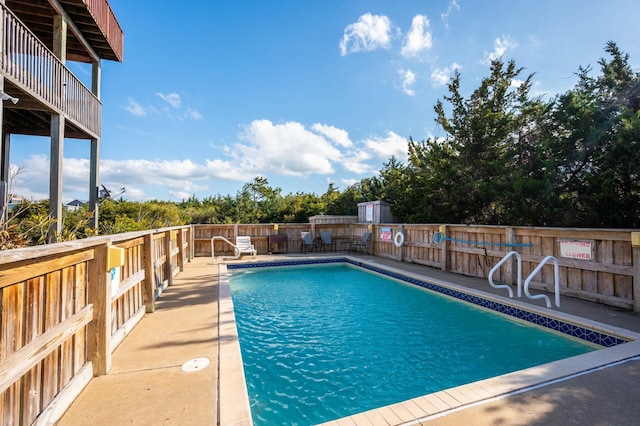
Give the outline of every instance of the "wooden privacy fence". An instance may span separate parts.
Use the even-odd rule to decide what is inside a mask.
[[[223,236],[233,242],[236,235],[250,235],[259,255],[271,252],[268,235],[287,235],[287,252],[300,252],[301,242],[300,232],[308,231],[317,236],[322,231],[329,231],[331,235],[347,242],[358,240],[365,232],[372,231],[373,237],[368,250],[374,255],[433,267],[444,271],[485,278],[494,266],[511,251],[517,251],[522,259],[522,281],[526,279],[545,257],[553,256],[558,259],[561,294],[640,312],[640,233],[633,230],[554,228],[419,224],[341,224],[333,223],[299,224],[220,225],[194,225],[195,256],[211,256],[210,239],[215,236]],[[554,286],[554,266],[548,263],[531,281],[531,288],[551,291]],[[512,284],[517,282],[515,259],[497,270],[493,278],[497,282]],[[232,253],[232,248],[222,241],[216,241],[215,253]],[[400,230],[404,236],[404,243],[398,247],[393,239]],[[348,243],[337,247],[342,251],[349,249]]]
[[[64,243],[0,252],[0,424],[50,424],[59,419],[92,377],[107,373],[111,367],[111,353],[147,312],[154,312],[155,301],[187,261],[193,257],[192,227],[177,227],[159,230],[92,238]]]

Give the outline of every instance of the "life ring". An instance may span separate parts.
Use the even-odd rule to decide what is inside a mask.
[[[396,247],[402,247],[402,246],[404,243],[404,238],[405,240],[404,233],[401,231],[399,231],[395,234],[394,239],[394,243]]]

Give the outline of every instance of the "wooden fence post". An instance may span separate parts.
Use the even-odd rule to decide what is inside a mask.
[[[153,233],[151,232],[144,235],[143,256],[143,267],[145,271],[145,277],[142,288],[143,290],[143,298],[146,308],[146,313],[151,313],[155,312],[155,298],[156,276],[154,257],[154,246]]]
[[[177,263],[178,269],[180,272],[184,271],[184,261],[185,257],[184,252],[184,246],[183,229],[181,228],[177,230],[176,242],[178,249],[178,254]]]
[[[634,273],[632,278],[633,282],[632,289],[633,287],[633,312],[640,312],[640,232],[631,232],[632,248],[632,262],[634,269]]]
[[[445,271],[449,271],[449,258],[448,254],[449,248],[449,242],[447,236],[448,231],[446,225],[440,225],[439,230],[440,234],[442,234],[442,239],[440,243],[441,247],[440,256],[441,270]]]
[[[107,374],[112,365],[111,350],[111,292],[107,269],[108,253],[108,247],[106,243],[102,243],[94,248],[94,259],[89,262],[89,303],[93,305],[93,320],[89,323],[87,328],[88,348],[88,356],[93,365],[94,376]]]
[[[505,266],[506,272],[505,270],[506,283],[513,286],[515,282],[516,284],[518,279],[517,274],[517,258],[512,256],[510,261],[506,262]],[[516,236],[514,228],[509,227],[505,229],[506,239],[506,244],[516,244]],[[505,255],[509,252],[505,251]]]
[[[171,251],[171,230],[164,231],[165,266],[164,264],[166,274],[167,282],[167,286],[171,286],[173,283],[173,268]]]
[[[399,258],[398,260],[401,262],[404,260],[406,252],[405,251],[405,246],[403,243],[399,251],[400,251]],[[401,232],[404,233],[403,226],[401,223],[399,226],[399,231],[397,232]],[[395,241],[394,244],[395,246]],[[405,236],[406,238],[406,235]]]

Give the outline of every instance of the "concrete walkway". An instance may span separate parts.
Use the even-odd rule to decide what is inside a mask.
[[[111,373],[93,379],[58,424],[62,426],[79,425],[160,425],[218,425],[217,401],[218,345],[217,269],[208,258],[195,258],[158,299],[156,313],[146,315],[115,352]],[[517,394],[488,400],[482,403],[404,424],[454,425],[637,425],[640,417],[640,360],[630,360],[623,363]],[[562,311],[640,333],[640,316],[624,310],[562,297]],[[368,257],[377,262],[485,291],[492,292],[486,280],[444,273],[431,268]],[[192,372],[183,372],[181,366],[192,359],[207,358],[211,363]],[[274,260],[274,256],[258,256],[258,260]]]
[[[212,265],[210,258],[198,258],[186,266],[184,271],[176,276],[173,285],[167,288],[157,301],[156,312],[146,315],[114,352],[112,370],[106,375],[94,378],[58,423],[60,426],[117,425],[217,425],[218,330],[217,283],[217,266]],[[187,370],[193,366],[195,371],[182,372],[184,363]],[[204,359],[211,361],[208,366],[204,367]],[[200,361],[187,363],[196,359]]]

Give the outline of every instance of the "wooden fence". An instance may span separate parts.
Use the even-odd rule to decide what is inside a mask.
[[[634,230],[516,227],[426,224],[376,224],[320,224],[194,225],[195,256],[211,256],[210,239],[219,235],[233,241],[236,235],[250,235],[259,254],[269,253],[268,235],[286,235],[288,240],[287,252],[300,252],[302,231],[309,231],[316,235],[327,230],[335,237],[348,242],[357,240],[366,232],[371,231],[374,237],[369,251],[376,256],[429,266],[446,271],[485,279],[493,267],[511,251],[517,251],[522,259],[522,281],[526,279],[545,257],[554,256],[558,259],[561,294],[640,312],[640,240],[640,234]],[[531,288],[551,291],[554,286],[554,266],[548,263],[531,281]],[[517,270],[514,259],[495,272],[494,281],[515,284],[517,280]],[[222,241],[215,241],[215,253],[232,253],[232,248]],[[397,231],[402,231],[405,241],[400,248],[393,243]],[[581,253],[564,250],[580,243]],[[338,250],[347,250],[349,245],[339,245]],[[635,238],[632,246],[632,234]]]
[[[111,354],[146,312],[153,312],[156,299],[193,255],[192,227],[178,227],[160,230],[92,238],[64,243],[0,252],[0,425],[50,424],[58,420],[92,377],[107,373],[111,366]],[[119,265],[110,269],[109,263]]]

